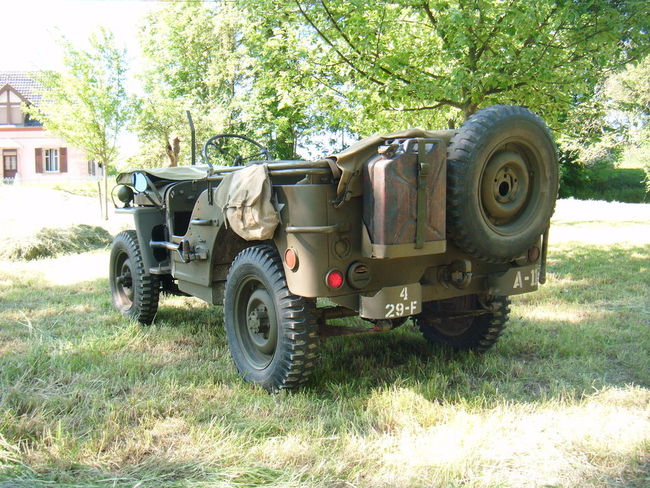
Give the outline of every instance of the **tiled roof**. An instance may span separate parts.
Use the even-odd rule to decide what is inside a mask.
[[[26,99],[35,105],[40,105],[42,85],[36,80],[36,72],[2,71],[0,71],[0,90],[7,84],[8,84],[16,91]]]

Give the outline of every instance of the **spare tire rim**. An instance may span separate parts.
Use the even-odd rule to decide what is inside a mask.
[[[536,158],[532,155],[528,155],[522,150],[508,145],[493,153],[485,166],[481,177],[480,194],[480,206],[485,222],[497,233],[503,235],[512,235],[521,232],[528,224],[528,220],[539,200],[539,195],[535,196],[535,191],[537,184],[535,180],[535,171],[538,165]]]

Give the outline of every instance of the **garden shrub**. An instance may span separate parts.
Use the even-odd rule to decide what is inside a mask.
[[[645,183],[646,176],[643,169],[637,168],[614,168],[608,165],[601,165],[589,167],[574,161],[561,161],[561,176],[559,198],[567,198],[571,197],[584,200],[597,200],[614,201],[630,203],[641,203],[650,201],[650,195]]]

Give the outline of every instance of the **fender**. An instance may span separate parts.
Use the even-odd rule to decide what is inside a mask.
[[[192,212],[187,232],[184,236],[172,236],[172,241],[181,245],[185,240],[189,245],[191,260],[184,259],[178,252],[172,253],[172,276],[179,281],[179,287],[183,288],[181,281],[209,288],[216,282],[225,281],[229,266],[235,256],[245,248],[260,241],[248,242],[240,237],[227,227],[225,216],[223,210],[208,201],[208,190],[204,190],[197,200]]]

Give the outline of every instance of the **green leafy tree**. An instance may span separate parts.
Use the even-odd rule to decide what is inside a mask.
[[[633,164],[644,167],[646,178],[646,191],[650,194],[650,56],[646,56],[640,63],[630,65],[623,71],[611,77],[605,85],[605,91],[617,116],[618,123],[625,131],[627,146],[625,150],[627,157]]]
[[[386,2],[382,0],[297,0],[282,2],[285,11],[299,14],[299,23],[312,49],[304,61],[320,81],[325,94],[339,100],[337,115],[361,132],[413,125],[457,124],[481,107],[498,103],[524,104],[541,113],[556,127],[560,126],[577,97],[590,97],[605,74],[621,67],[648,51],[648,10],[645,2],[601,0],[577,1],[540,0],[533,2],[522,0],[499,1],[491,0],[407,0]],[[277,2],[267,1],[264,8],[270,13]]]
[[[610,77],[604,85],[604,91],[610,102],[611,107],[621,119],[621,125],[627,129],[628,141],[633,144],[650,144],[650,55],[646,57],[638,63],[627,66],[625,70]]]
[[[115,47],[113,35],[110,31],[103,29],[90,37],[88,50],[78,49],[63,39],[64,55],[64,68],[62,72],[44,72],[39,78],[44,88],[43,101],[38,107],[34,106],[25,108],[28,112],[42,122],[47,129],[65,139],[68,143],[85,151],[87,157],[102,165],[104,169],[104,192],[107,197],[107,171],[118,155],[117,139],[120,132],[125,126],[130,115],[125,83],[126,71],[125,50]],[[107,208],[107,198],[104,198],[104,217],[108,219]]]
[[[313,79],[303,72],[296,57],[286,55],[301,43],[300,32],[293,29],[295,25],[276,15],[265,16],[248,4],[218,2],[177,2],[150,15],[142,32],[142,47],[148,64],[143,76],[147,94],[136,126],[145,151],[161,155],[161,144],[166,145],[171,134],[180,134],[183,148],[188,148],[189,134],[184,116],[184,109],[191,109],[197,130],[197,140],[201,141],[217,133],[240,133],[255,138],[270,148],[277,158],[292,158],[296,156],[298,139],[311,131],[317,113],[313,108],[317,96]],[[182,108],[175,117],[169,108],[174,106]],[[182,149],[181,159],[187,160],[188,150]]]
[[[593,95],[576,101],[569,112],[563,133],[560,138],[563,149],[568,153],[580,164],[591,166],[595,164],[613,164],[619,162],[623,152],[632,152],[642,156],[647,154],[650,141],[650,55],[636,63],[627,65],[621,72],[611,74],[597,85]]]
[[[227,16],[216,23],[207,6],[196,2],[176,2],[149,15],[141,31],[141,45],[146,64],[142,77],[146,94],[137,103],[136,115],[133,126],[141,141],[141,150],[136,161],[147,166],[159,166],[168,157],[167,150],[178,139],[181,149],[177,159],[187,159],[189,134],[184,111],[190,110],[194,118],[199,140],[207,138],[213,132],[229,132],[233,130],[231,122],[233,115],[230,107],[239,68],[232,63],[236,49],[234,18]]]
[[[177,166],[180,159],[180,140],[186,136],[186,121],[182,118],[185,113],[185,107],[182,101],[178,101],[161,96],[159,92],[153,92],[144,97],[135,100],[133,106],[135,116],[130,127],[139,136],[141,147],[139,153],[132,157],[130,163],[138,167],[159,167],[167,159],[170,166]]]

